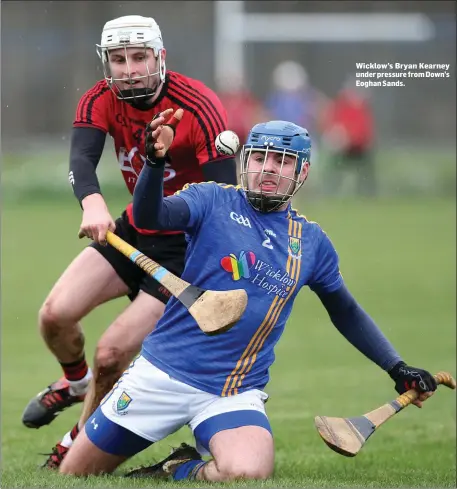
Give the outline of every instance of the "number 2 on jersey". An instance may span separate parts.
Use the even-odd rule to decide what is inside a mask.
[[[263,246],[271,250],[273,249],[273,244],[272,246],[271,241],[268,235],[265,232],[266,236],[266,239],[262,242],[262,246]]]

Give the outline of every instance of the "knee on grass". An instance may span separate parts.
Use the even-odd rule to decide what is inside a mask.
[[[265,480],[271,477],[273,473],[273,467],[263,466],[256,464],[250,464],[249,462],[239,459],[241,460],[229,460],[217,463],[218,470],[223,479],[227,481],[236,480]]]

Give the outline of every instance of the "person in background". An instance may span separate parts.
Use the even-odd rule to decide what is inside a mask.
[[[327,101],[327,97],[321,92],[311,85],[308,74],[304,67],[296,61],[288,60],[278,64],[274,70],[272,76],[273,88],[266,97],[265,103],[265,107],[268,112],[271,119],[280,120],[287,120],[303,127],[306,127],[313,136],[313,140],[316,141],[318,122],[323,109]]]
[[[374,196],[377,189],[375,171],[374,149],[375,127],[372,109],[365,91],[356,87],[355,78],[351,76],[347,80],[335,98],[328,104],[322,119],[322,141],[330,154],[328,168],[327,186],[329,194],[335,194],[339,190],[343,180],[344,173],[351,171],[356,172],[357,178],[357,194],[363,196]]]

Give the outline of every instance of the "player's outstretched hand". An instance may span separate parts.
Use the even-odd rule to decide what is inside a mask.
[[[422,402],[432,396],[437,387],[437,384],[435,379],[431,373],[425,370],[408,366],[403,362],[399,362],[389,371],[389,375],[395,381],[395,388],[398,393],[401,394],[411,389],[416,389],[420,394],[419,398],[412,403],[421,409],[422,406]]]
[[[93,194],[88,196],[82,201],[83,211],[83,217],[78,236],[80,238],[87,237],[100,244],[106,245],[106,235],[108,230],[115,232],[115,223],[107,208],[103,198],[100,194]]]
[[[183,115],[183,109],[177,109],[174,113],[174,109],[166,109],[166,110],[156,115],[146,128],[145,139],[145,153],[147,157],[151,162],[157,159],[164,158],[173,141],[178,123],[179,123]]]

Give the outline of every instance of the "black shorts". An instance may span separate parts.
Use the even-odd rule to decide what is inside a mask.
[[[184,268],[187,245],[184,234],[160,235],[144,235],[139,233],[129,222],[126,211],[116,221],[116,227],[115,234],[180,278]],[[141,290],[158,299],[166,304],[170,297],[169,291],[115,248],[109,245],[103,246],[94,242],[89,245],[99,251],[112,266],[131,291],[128,296],[132,302]]]

